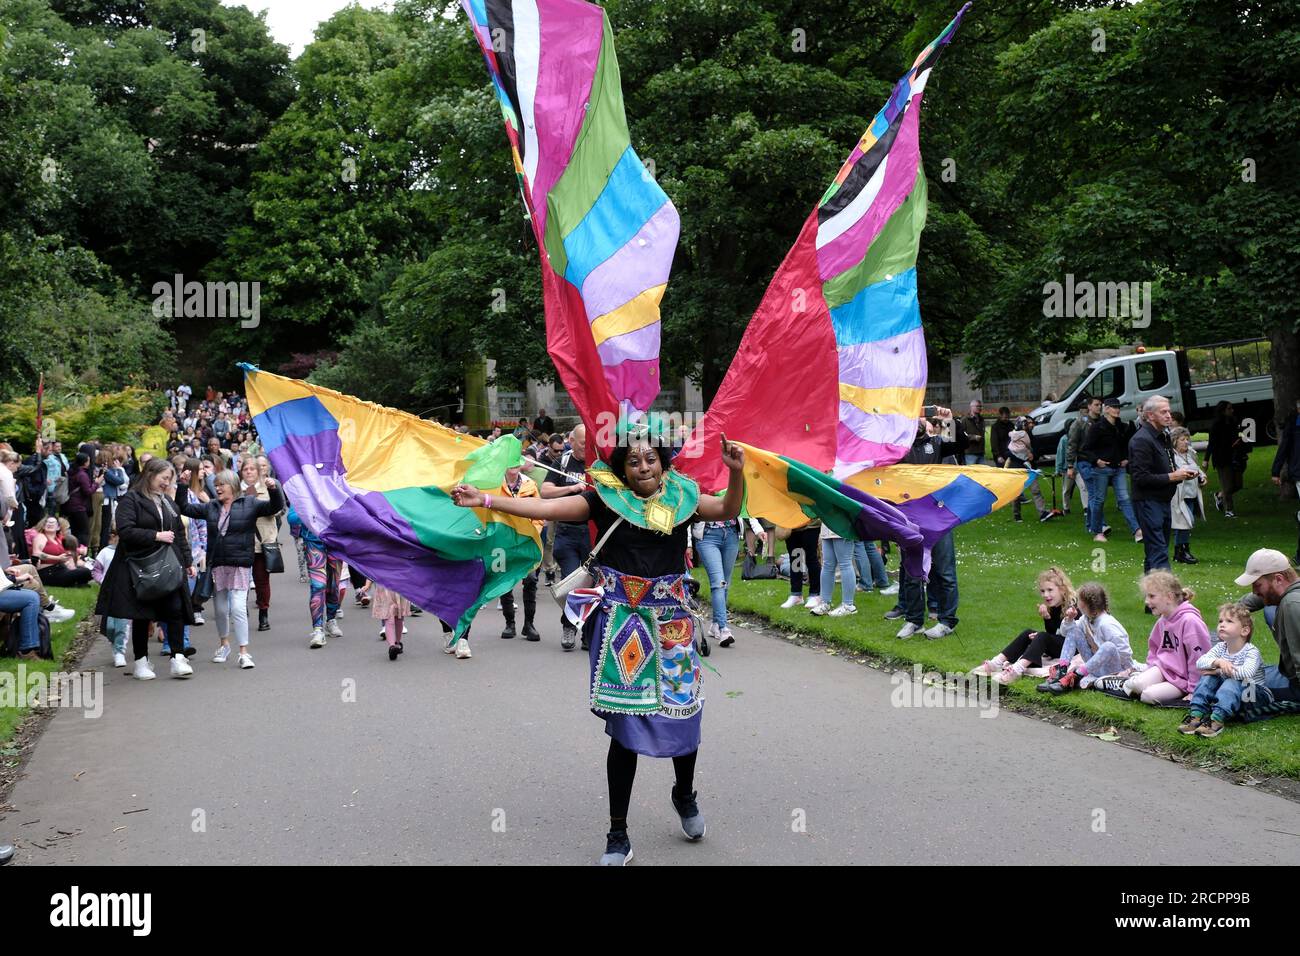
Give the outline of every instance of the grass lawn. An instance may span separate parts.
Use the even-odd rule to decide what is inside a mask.
[[[1111,495],[1106,506],[1107,522],[1116,528],[1107,544],[1094,543],[1084,532],[1076,495],[1072,514],[1040,525],[1031,505],[1024,508],[1025,522],[1014,523],[1010,506],[955,531],[960,604],[958,629],[944,640],[895,639],[901,623],[881,619],[895,599],[874,594],[858,595],[858,615],[837,619],[813,616],[801,607],[783,611],[778,606],[790,592],[787,580],[740,582],[738,565],[729,605],[736,613],[763,616],[778,626],[812,634],[878,658],[950,673],[966,672],[997,653],[1021,630],[1038,626],[1036,573],[1054,563],[1063,568],[1076,586],[1095,579],[1108,587],[1113,613],[1128,630],[1136,658],[1144,660],[1153,618],[1145,614],[1136,583],[1142,572],[1143,548],[1129,536]],[[1255,774],[1300,778],[1300,718],[1289,717],[1248,725],[1232,722],[1221,736],[1213,740],[1185,737],[1175,731],[1185,712],[1180,709],[1159,709],[1082,690],[1055,697],[1035,692],[1036,679],[1026,677],[1002,693],[1140,733],[1160,748],[1186,755],[1203,755],[1205,762]],[[1267,446],[1252,453],[1244,490],[1235,497],[1236,519],[1226,519],[1213,510],[1212,494],[1218,479],[1212,475],[1205,496],[1209,520],[1192,530],[1191,545],[1199,565],[1172,565],[1182,581],[1196,591],[1195,601],[1213,637],[1218,605],[1244,593],[1233,582],[1253,549],[1270,546],[1292,556],[1296,548],[1296,500],[1280,501],[1268,477],[1275,448]],[[1255,616],[1254,640],[1267,664],[1276,664],[1279,651],[1260,613]],[[889,568],[897,569],[897,550],[892,552]],[[1051,484],[1042,482],[1045,497]]]
[[[63,657],[73,640],[80,621],[91,613],[98,593],[96,586],[77,588],[52,588],[48,591],[63,606],[78,612],[76,617],[63,623],[52,626],[51,637],[55,659],[47,661],[24,661],[27,675],[38,672],[51,673],[61,669]],[[0,707],[0,756],[14,756],[8,751],[11,738],[25,715],[26,707]],[[15,658],[0,658],[0,672],[16,673],[20,661]],[[26,688],[19,687],[18,692],[20,696]]]

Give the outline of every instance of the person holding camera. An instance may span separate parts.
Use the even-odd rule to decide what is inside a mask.
[[[903,572],[900,590],[900,602],[905,623],[896,636],[903,640],[920,633],[929,639],[940,639],[952,633],[957,625],[958,590],[953,532],[949,531],[931,546],[931,566],[928,583],[937,602],[938,622],[927,630],[923,628],[926,611],[926,579],[913,577]],[[967,445],[967,438],[960,423],[955,420],[950,409],[938,406],[925,406],[924,413],[928,416],[919,420],[914,444],[903,462],[910,464],[939,464],[946,456],[961,454]]]

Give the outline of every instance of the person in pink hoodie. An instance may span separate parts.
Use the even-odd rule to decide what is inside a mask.
[[[1139,697],[1143,703],[1162,705],[1186,699],[1194,690],[1200,678],[1196,661],[1212,647],[1208,630],[1199,612],[1192,603],[1194,592],[1185,586],[1170,571],[1158,570],[1146,574],[1139,583],[1147,605],[1157,617],[1149,638],[1146,668],[1130,677],[1123,683],[1123,690],[1131,697]]]

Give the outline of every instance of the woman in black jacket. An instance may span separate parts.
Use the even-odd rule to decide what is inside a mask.
[[[1080,448],[1079,458],[1090,465],[1087,480],[1090,522],[1089,529],[1098,543],[1106,541],[1107,526],[1104,521],[1104,507],[1108,488],[1114,487],[1117,505],[1136,540],[1141,541],[1139,525],[1130,499],[1126,470],[1131,429],[1121,420],[1119,400],[1109,399],[1104,404],[1102,417],[1089,426]]]
[[[269,500],[260,500],[254,495],[243,495],[238,477],[231,470],[221,470],[214,478],[216,498],[203,503],[192,503],[187,492],[190,473],[187,469],[181,474],[182,481],[176,492],[176,506],[181,513],[195,520],[204,520],[207,524],[207,566],[211,569],[214,592],[213,599],[220,644],[212,660],[216,663],[225,663],[230,653],[230,637],[232,629],[240,647],[238,660],[241,670],[255,667],[249,646],[247,604],[254,560],[257,518],[279,513],[284,507],[283,495],[274,479],[265,479]]]
[[[170,547],[184,570],[191,578],[195,572],[183,523],[172,501],[175,471],[166,459],[154,458],[141,467],[140,473],[129,492],[120,498],[115,519],[119,542],[116,558],[110,564],[101,587],[95,614],[132,620],[132,639],[135,662],[134,677],[151,681],[156,675],[148,659],[149,622],[167,623],[174,634],[182,633],[184,626],[195,623],[187,583],[183,580],[169,594],[149,602],[137,596],[131,566],[133,561],[151,556],[161,548]],[[171,653],[171,676],[179,678],[188,678],[194,673],[180,648]]]
[[[1209,429],[1206,451],[1207,460],[1217,472],[1221,490],[1215,493],[1215,507],[1227,517],[1235,517],[1233,495],[1242,488],[1241,476],[1236,466],[1236,461],[1241,455],[1240,425],[1233,406],[1228,401],[1220,401],[1216,406],[1215,417]]]

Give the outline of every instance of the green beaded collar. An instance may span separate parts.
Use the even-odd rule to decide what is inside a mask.
[[[642,498],[631,491],[606,463],[597,460],[588,470],[602,501],[619,516],[639,527],[668,535],[677,525],[690,520],[697,510],[700,489],[696,482],[672,469],[667,470],[662,490],[651,498]]]

